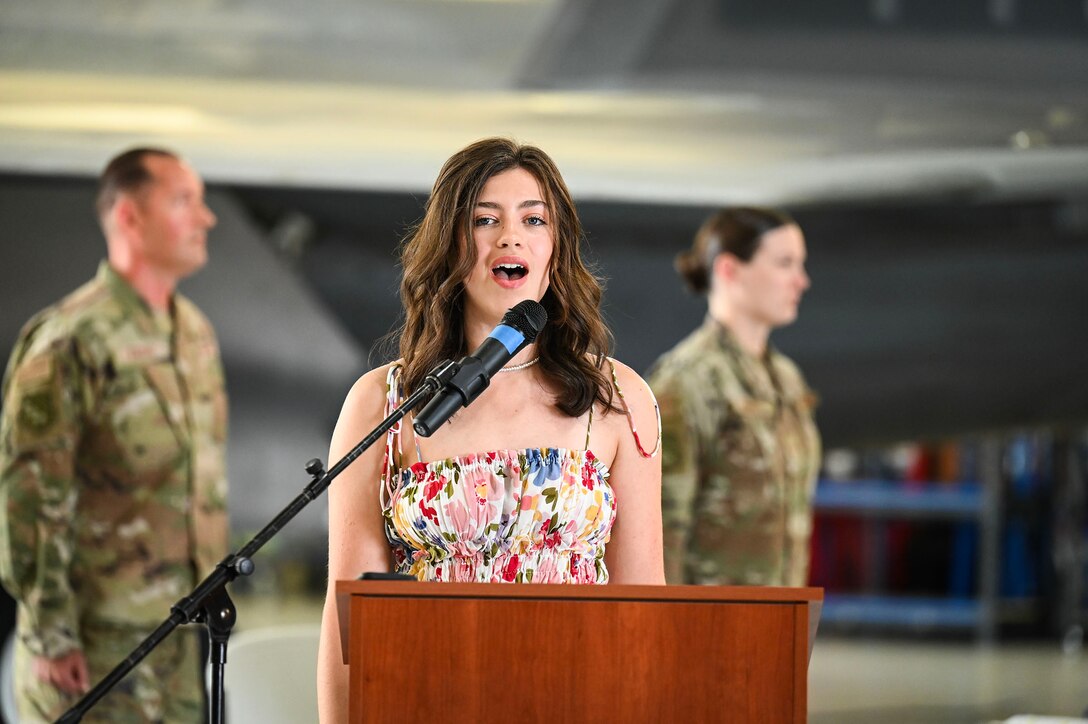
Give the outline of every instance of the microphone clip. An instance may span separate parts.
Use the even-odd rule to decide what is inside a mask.
[[[458,373],[461,364],[448,359],[441,362],[437,365],[428,373],[424,379],[423,388],[429,388],[433,392],[438,392],[445,388],[451,380]]]

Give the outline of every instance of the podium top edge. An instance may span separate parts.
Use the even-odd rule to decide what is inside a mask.
[[[812,587],[717,586],[678,585],[582,584],[552,584],[460,583],[376,580],[339,580],[336,584],[337,597],[358,595],[382,597],[479,598],[515,599],[614,600],[705,603],[716,602],[807,603],[823,602],[824,589]]]

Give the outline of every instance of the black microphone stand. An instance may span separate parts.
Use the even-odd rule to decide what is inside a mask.
[[[306,506],[323,493],[340,473],[429,395],[443,388],[458,370],[458,364],[448,360],[435,367],[426,377],[424,383],[355,447],[329,470],[324,472],[320,459],[310,459],[305,468],[312,478],[300,494],[254,537],[237,552],[226,556],[195,589],[172,606],[170,616],[100,682],[86,694],[58,720],[58,724],[80,721],[87,711],[120,681],[180,624],[201,623],[207,627],[210,646],[211,686],[209,705],[210,724],[224,724],[224,668],[227,658],[227,641],[237,617],[235,606],[225,587],[240,575],[249,575],[255,570],[251,557]]]

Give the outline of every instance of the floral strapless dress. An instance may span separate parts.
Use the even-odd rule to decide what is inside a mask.
[[[381,485],[381,506],[395,571],[427,581],[573,583],[607,583],[609,574],[603,557],[618,510],[606,464],[598,460],[589,448],[593,414],[590,410],[584,449],[538,448],[493,451],[415,464],[402,469],[400,422],[387,435]],[[387,376],[386,415],[401,404],[400,365],[392,365]],[[660,447],[660,421],[658,417],[657,444],[652,452],[644,451],[629,412],[626,412],[636,446],[642,456],[652,457]],[[613,365],[612,378],[620,405],[626,409]]]
[[[614,494],[607,481],[608,469],[589,451],[549,448],[500,451],[417,464],[401,471],[385,505],[386,533],[393,550],[395,570],[422,580],[472,582],[603,583],[609,579],[603,556],[616,514]]]

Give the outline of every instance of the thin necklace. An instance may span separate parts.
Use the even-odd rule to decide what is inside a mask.
[[[535,364],[539,361],[540,357],[538,356],[526,362],[516,365],[503,367],[497,371],[499,373],[512,372],[525,369]]]

